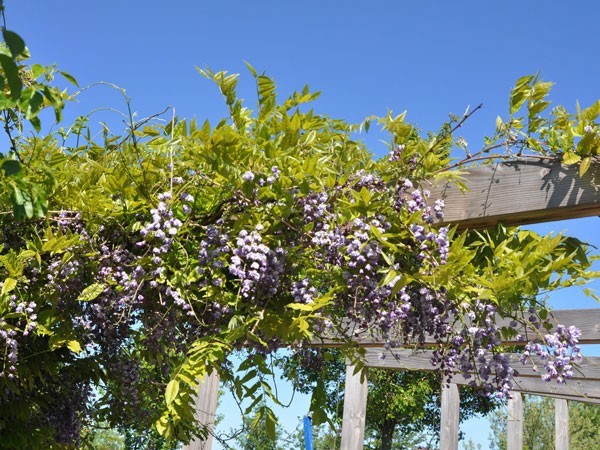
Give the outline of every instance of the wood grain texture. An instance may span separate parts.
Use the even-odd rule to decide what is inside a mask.
[[[563,399],[555,399],[555,450],[569,450],[569,420],[568,401]]]
[[[360,371],[355,374],[355,366],[347,365],[346,371],[345,390],[341,444],[341,450],[363,450],[366,415],[367,395],[367,384],[366,373],[362,378]]]
[[[522,370],[519,375],[513,377],[513,391],[535,395],[548,396],[596,404],[600,404],[600,382],[593,377],[597,376],[597,368],[600,363],[600,358],[586,358],[583,363],[585,367],[575,373],[575,378],[569,379],[566,383],[560,384],[554,381],[546,382],[541,379],[538,372],[534,372],[530,367],[526,370]],[[430,359],[432,355],[431,351],[419,351],[415,353],[408,349],[400,350],[391,350],[368,348],[365,355],[367,367],[397,370],[402,369],[415,370],[436,371],[440,368],[431,365]],[[461,385],[477,384],[477,379],[473,376],[466,378],[461,374],[457,374],[452,378],[452,382]],[[595,373],[590,379],[586,379],[586,367],[591,367],[590,372]],[[385,355],[384,359],[380,358],[381,353]],[[526,369],[526,365],[517,369]],[[516,355],[512,357],[519,359]]]
[[[507,404],[508,408],[507,427],[507,450],[522,450],[523,440],[523,401],[521,393],[513,392],[512,394],[512,398],[508,400]]]
[[[209,433],[205,440],[196,439],[183,447],[183,450],[211,450],[213,437],[212,434],[216,413],[218,399],[219,377],[218,372],[214,371],[209,375],[205,376],[199,385],[195,404],[196,410],[194,415],[198,424],[207,425]]]
[[[458,450],[459,421],[460,407],[460,398],[459,389],[457,384],[442,382],[441,405],[440,443],[440,450]]]
[[[317,347],[336,347],[341,346],[344,340],[350,339],[362,347],[382,347],[389,339],[397,341],[398,345],[402,345],[401,329],[386,336],[378,335],[354,322],[347,321],[338,323],[338,328],[331,331],[330,335],[320,339],[314,339],[310,344]],[[551,311],[550,316],[551,323],[560,324],[567,326],[576,325],[582,332],[579,344],[600,344],[600,307],[591,309],[561,310]],[[518,333],[533,339],[539,335],[539,331],[531,326],[527,327],[520,325],[514,329]],[[498,327],[509,327],[512,319],[497,317]],[[513,337],[502,341],[505,345],[521,345],[525,343]],[[432,336],[426,336],[424,346],[436,345],[437,341]]]
[[[438,367],[432,366],[431,359],[434,351],[428,350],[396,349],[372,348],[367,348],[365,355],[366,363],[368,367],[387,369],[438,370]],[[519,376],[526,377],[539,378],[544,369],[544,363],[540,358],[536,357],[527,360],[526,365],[520,362],[521,354],[515,353],[513,354],[507,354],[512,368],[517,371]],[[573,380],[584,379],[591,381],[600,381],[600,357],[584,357],[574,368]]]
[[[600,185],[600,164],[594,162],[583,177],[579,177],[579,165],[565,166],[555,162],[524,161],[516,163],[503,163],[490,166],[482,166],[462,170],[462,180],[470,190],[462,193],[454,183],[444,183],[430,189],[431,193],[430,199],[443,198],[446,205],[443,224],[473,229],[490,228],[501,222],[507,225],[519,225],[600,215],[600,199],[598,185]]]

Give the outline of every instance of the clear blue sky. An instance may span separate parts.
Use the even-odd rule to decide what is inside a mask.
[[[600,97],[597,19],[600,15],[600,3],[590,0],[568,2],[555,0],[486,2],[482,1],[313,1],[144,1],[6,0],[8,28],[23,35],[36,62],[56,64],[75,75],[82,86],[101,80],[125,87],[140,118],[174,105],[179,117],[219,120],[226,112],[217,89],[195,71],[194,66],[242,73],[240,91],[252,107],[254,103],[254,85],[243,60],[276,79],[282,97],[307,84],[323,93],[314,108],[331,116],[357,122],[370,115],[384,115],[390,109],[398,113],[408,109],[408,119],[425,130],[436,130],[451,112],[461,114],[468,105],[484,104],[484,108],[461,131],[473,149],[486,134],[492,134],[496,115],[507,115],[508,93],[516,78],[540,71],[545,80],[554,81],[553,102],[574,109],[576,99],[585,107]],[[100,106],[125,108],[117,94],[103,87],[83,93],[77,105],[69,105],[66,116],[71,118]],[[539,230],[568,232],[599,247],[598,218],[543,225]],[[581,299],[581,294],[568,292],[554,298],[557,307],[594,307],[593,301]],[[281,415],[286,426],[293,428],[306,409],[306,402]],[[465,428],[468,436],[487,447],[487,432],[479,422]],[[363,137],[370,148],[380,156],[386,149],[378,140],[386,137],[375,132]]]

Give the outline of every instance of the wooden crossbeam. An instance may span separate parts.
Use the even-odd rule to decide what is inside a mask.
[[[574,377],[561,385],[555,381],[545,382],[540,377],[540,372],[535,372],[531,366],[522,365],[518,362],[512,366],[518,371],[519,375],[513,377],[513,391],[537,395],[548,396],[596,404],[600,404],[600,357],[588,357],[583,360],[578,370],[575,370]],[[408,349],[398,349],[388,350],[381,348],[367,348],[365,355],[366,366],[370,368],[389,369],[400,369],[433,371],[440,370],[431,364],[432,351],[427,350],[415,352]],[[460,385],[468,385],[477,380],[474,376],[467,378],[458,373],[452,379],[453,383]],[[518,361],[519,354],[510,355],[512,361]],[[539,370],[543,370],[542,364]]]
[[[595,309],[555,310],[550,313],[550,322],[567,326],[576,325],[582,332],[579,344],[596,344],[600,343],[600,308]],[[384,336],[373,334],[368,330],[363,329],[355,322],[348,321],[345,323],[341,323],[337,331],[331,333],[331,337],[326,337],[322,339],[316,339],[311,342],[312,346],[335,347],[342,345],[343,337],[352,339],[359,347],[383,347],[389,339],[394,340],[394,332],[389,336]],[[541,332],[531,326],[527,327],[520,325],[514,331],[534,341],[540,334],[547,334],[545,330]],[[521,345],[525,343],[513,337],[502,341],[504,345]],[[511,319],[497,317],[498,327],[510,327]],[[438,341],[431,336],[426,336],[424,346],[438,345]],[[401,339],[397,342],[402,345]]]
[[[398,367],[399,363],[404,369],[423,370],[438,370],[439,368],[431,365],[431,360],[434,351],[428,350],[396,349],[368,348],[366,352],[365,356],[368,367],[387,368],[393,369]],[[521,355],[517,353],[506,354],[512,367],[517,371],[519,376],[523,377],[540,378],[540,373],[543,369],[543,361],[538,357],[531,358],[525,365],[519,361]],[[592,381],[600,381],[600,357],[583,357],[574,370],[573,380],[577,380],[584,379]]]
[[[600,163],[594,162],[584,176],[579,177],[579,165],[565,166],[555,162],[531,161],[523,161],[516,163],[506,163],[470,168],[462,171],[463,182],[470,189],[464,193],[453,183],[444,183],[431,189],[431,199],[443,198],[446,204],[444,220],[439,223],[457,226],[462,229],[479,229],[492,227],[499,223],[510,225],[520,225],[600,215]]]

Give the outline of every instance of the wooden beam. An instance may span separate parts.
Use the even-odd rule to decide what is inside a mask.
[[[458,450],[459,421],[460,407],[460,397],[458,384],[442,382],[441,405],[440,443],[440,450]]]
[[[196,439],[183,447],[183,450],[211,450],[213,437],[213,430],[217,407],[219,383],[219,374],[214,370],[210,375],[206,375],[199,384],[196,399],[196,410],[194,415],[198,424],[207,426],[208,435],[206,439]]]
[[[355,373],[356,367],[352,365],[347,365],[346,370],[345,390],[341,444],[341,450],[363,450],[366,415],[367,395],[367,386],[368,386],[366,373],[359,372]]]
[[[434,352],[429,350],[395,349],[367,348],[365,355],[367,367],[396,369],[400,368],[404,369],[421,370],[438,370],[438,367],[432,366],[431,361]],[[536,357],[524,364],[520,362],[521,355],[517,353],[506,353],[512,368],[518,372],[518,376],[525,377],[539,378],[544,364],[540,358]],[[590,381],[600,381],[600,357],[583,357],[574,369],[573,380],[582,379]]]
[[[480,229],[492,227],[499,223],[510,225],[520,225],[600,215],[600,199],[598,186],[600,178],[600,164],[594,162],[584,176],[579,177],[579,165],[565,166],[555,162],[533,161],[521,161],[517,163],[504,163],[465,169],[461,169],[463,181],[470,190],[463,193],[454,183],[444,183],[431,189],[430,199],[443,198],[446,205],[443,224],[456,225],[460,228]]]
[[[569,420],[568,401],[563,399],[555,399],[555,450],[569,450]]]
[[[521,393],[517,392],[513,392],[510,399],[508,401],[508,415],[507,419],[508,423],[507,430],[507,450],[522,450],[523,440],[523,402]]]
[[[342,345],[343,339],[350,339],[362,347],[382,347],[388,340],[395,340],[401,343],[401,334],[399,329],[395,335],[393,331],[390,336],[375,335],[354,322],[347,321],[339,324],[338,328],[332,331],[330,336],[326,336],[321,339],[316,339],[311,342],[312,346],[334,347]],[[561,324],[566,326],[575,325],[583,332],[578,343],[583,344],[600,344],[600,307],[591,309],[559,310],[550,311],[550,323]],[[539,331],[532,327],[526,328],[521,325],[514,328],[516,332],[534,339],[538,336]],[[497,317],[497,323],[499,327],[510,327],[511,319]],[[521,345],[525,343],[513,337],[502,341],[506,345]],[[424,346],[436,345],[437,341],[432,336],[425,336]]]
[[[595,404],[600,404],[600,383],[594,379],[585,379],[585,369],[575,374],[577,378],[571,379],[564,383],[560,384],[555,381],[546,382],[541,379],[538,373],[530,372],[527,376],[521,375],[513,377],[513,391],[535,395],[547,396]],[[398,369],[436,371],[440,369],[430,364],[431,351],[420,351],[411,355],[411,350],[390,350],[367,348],[365,356],[367,367],[385,369]],[[458,372],[452,379],[453,383],[460,385],[468,385],[477,384],[477,379],[473,376],[466,378]],[[599,362],[600,358],[586,358],[595,364]],[[394,357],[395,352],[402,352],[400,357]],[[382,353],[386,356],[383,360],[379,357]]]

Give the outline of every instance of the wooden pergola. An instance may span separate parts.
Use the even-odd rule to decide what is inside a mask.
[[[431,187],[431,198],[443,198],[446,204],[444,224],[455,225],[462,229],[483,229],[502,223],[508,225],[521,225],[600,215],[600,164],[594,162],[584,176],[580,176],[578,166],[564,166],[558,163],[539,161],[533,162],[521,161],[474,168],[463,171],[463,181],[470,189],[464,193],[453,184]],[[519,374],[513,377],[513,394],[508,403],[508,450],[522,449],[523,413],[522,393],[554,397],[556,404],[556,449],[568,450],[568,400],[600,404],[600,358],[584,358],[575,371],[574,377],[563,384],[543,381],[533,367],[518,364],[519,354],[509,355],[516,363]],[[363,450],[367,397],[367,375],[348,363],[346,373],[341,450]],[[439,370],[431,365],[431,350],[397,349],[385,350],[383,340],[373,336],[356,335],[353,339],[366,351],[366,367],[384,369]],[[442,382],[440,448],[444,450],[458,450],[458,441],[460,397],[459,386],[469,384],[474,378],[466,378],[457,372],[450,382]],[[580,344],[600,344],[600,309],[561,310],[552,312],[556,324],[575,325],[582,330]],[[214,421],[218,391],[218,376],[214,373],[200,384],[197,402],[197,421],[210,426]],[[209,435],[208,440],[191,442],[184,450],[210,450],[212,439]],[[319,341],[320,346],[334,344]],[[504,344],[517,344],[509,340]]]

